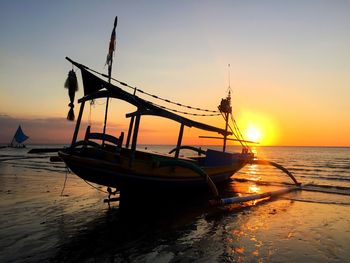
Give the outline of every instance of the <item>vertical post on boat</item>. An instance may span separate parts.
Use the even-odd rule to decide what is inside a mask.
[[[135,156],[136,147],[137,141],[138,132],[139,128],[140,120],[141,115],[139,114],[137,114],[136,117],[135,128],[134,126],[133,135],[131,149],[132,153],[131,157],[131,161],[133,161]]]
[[[226,150],[227,137],[228,133],[229,121],[229,117],[231,113],[232,115],[231,98],[231,93],[229,89],[228,95],[226,99],[222,99],[220,104],[218,107],[219,110],[223,117],[225,121],[225,133],[223,134],[224,138],[223,145],[223,152],[227,151]]]
[[[78,118],[76,124],[75,130],[73,136],[71,145],[75,144],[76,142],[79,129],[83,113],[84,105],[85,105],[85,101],[82,101],[80,107]]]
[[[133,127],[134,123],[134,117],[136,116],[132,116],[130,122],[128,132],[126,144],[126,146],[124,147],[129,148],[130,141]]]
[[[182,122],[181,125],[179,133],[177,145],[175,154],[175,158],[178,158],[179,156],[180,148],[183,136],[184,126],[184,125]]]
[[[227,133],[229,125],[229,118],[230,114],[232,114],[231,100],[231,96],[230,77],[230,64],[228,64],[228,95],[226,99],[222,99],[220,106],[219,104],[219,109],[223,116],[225,120],[225,131],[223,145],[223,152],[227,151],[226,150],[227,137],[228,133]]]
[[[116,33],[115,31],[117,24],[117,16],[115,17],[114,26],[111,35],[109,46],[109,51],[107,56],[106,63],[108,66],[108,81],[110,84],[111,80],[111,76],[113,59],[113,54],[115,50]],[[102,146],[104,146],[105,140],[105,136],[106,128],[107,118],[109,103],[109,97],[107,97],[106,105],[104,122],[103,131],[103,135]]]
[[[106,128],[107,116],[109,104],[109,97],[107,97],[106,106],[105,113],[104,124],[103,131],[103,135],[102,146],[104,146],[105,142],[105,136]]]
[[[226,122],[225,127],[224,141],[223,144],[223,152],[227,151],[226,150],[227,137],[228,123],[229,117],[229,113],[226,113],[224,114],[225,118],[225,124]]]

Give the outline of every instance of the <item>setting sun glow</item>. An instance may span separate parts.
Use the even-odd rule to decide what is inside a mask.
[[[259,142],[259,139],[260,141],[262,135],[260,130],[255,127],[251,126],[247,129],[246,134],[246,136],[247,140],[255,142]]]
[[[258,113],[257,112],[245,111],[240,114],[238,123],[242,130],[242,133],[245,139],[246,140],[255,142],[259,143],[259,146],[274,145],[278,144],[280,134],[278,124],[271,116],[270,114]]]

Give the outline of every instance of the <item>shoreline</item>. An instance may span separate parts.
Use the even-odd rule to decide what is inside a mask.
[[[112,203],[112,209],[102,202],[107,195],[104,187],[93,188],[76,176],[66,172],[65,166],[60,163],[51,163],[41,155],[35,155],[29,159],[9,160],[0,162],[0,227],[0,261],[5,263],[16,262],[89,262],[94,261],[101,262],[166,262],[177,261],[238,262],[242,261],[255,262],[344,262],[350,258],[350,252],[347,248],[350,243],[350,196],[312,192],[293,192],[273,200],[257,203],[251,202],[247,206],[239,207],[233,205],[220,208],[210,208],[202,205],[177,207],[168,205],[154,206],[147,202],[147,196],[135,207],[130,211],[118,209],[118,203]],[[226,190],[244,194],[249,193],[253,186],[263,192],[271,187],[237,180],[230,184]],[[258,170],[253,167],[247,167],[238,175],[244,178],[266,177],[272,170]],[[298,151],[300,162],[307,168],[312,169]],[[340,163],[345,167],[349,162]],[[327,173],[336,169],[332,167]],[[294,162],[298,155],[294,154]],[[347,154],[343,159],[348,160]],[[344,177],[349,174],[343,172]]]

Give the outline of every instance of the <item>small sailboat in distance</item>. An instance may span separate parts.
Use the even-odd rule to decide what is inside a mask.
[[[9,147],[18,148],[23,148],[27,147],[22,143],[25,142],[29,137],[26,135],[25,135],[20,125],[19,125],[13,138],[10,144],[9,143]]]

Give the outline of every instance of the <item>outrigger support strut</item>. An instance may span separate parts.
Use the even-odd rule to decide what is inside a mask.
[[[181,124],[179,133],[177,145],[175,153],[175,158],[177,159],[179,156],[181,144],[183,135],[184,128],[184,124]]]
[[[141,115],[139,114],[137,115],[136,116],[135,125],[133,130],[132,141],[131,149],[132,153],[130,161],[130,166],[134,160],[135,156],[136,148],[137,144],[137,140],[139,128]]]
[[[269,165],[271,165],[279,169],[285,173],[292,179],[295,184],[295,185],[299,186],[302,184],[298,182],[291,172],[286,169],[286,168],[281,165],[271,161],[263,160],[254,160],[250,162],[252,163],[251,164]]]
[[[135,116],[132,116],[130,122],[128,132],[127,139],[125,147],[128,148],[129,148],[130,141],[131,137],[134,124],[134,120]]]
[[[230,204],[235,204],[240,203],[257,200],[259,199],[276,197],[290,192],[292,191],[299,190],[301,189],[301,185],[292,174],[290,171],[289,171],[284,167],[283,166],[271,161],[263,160],[253,160],[249,163],[253,164],[270,165],[271,165],[281,170],[285,173],[292,179],[296,186],[281,189],[274,191],[267,192],[259,194],[255,194],[241,197],[232,197],[210,200],[209,203],[214,206],[218,206]]]

